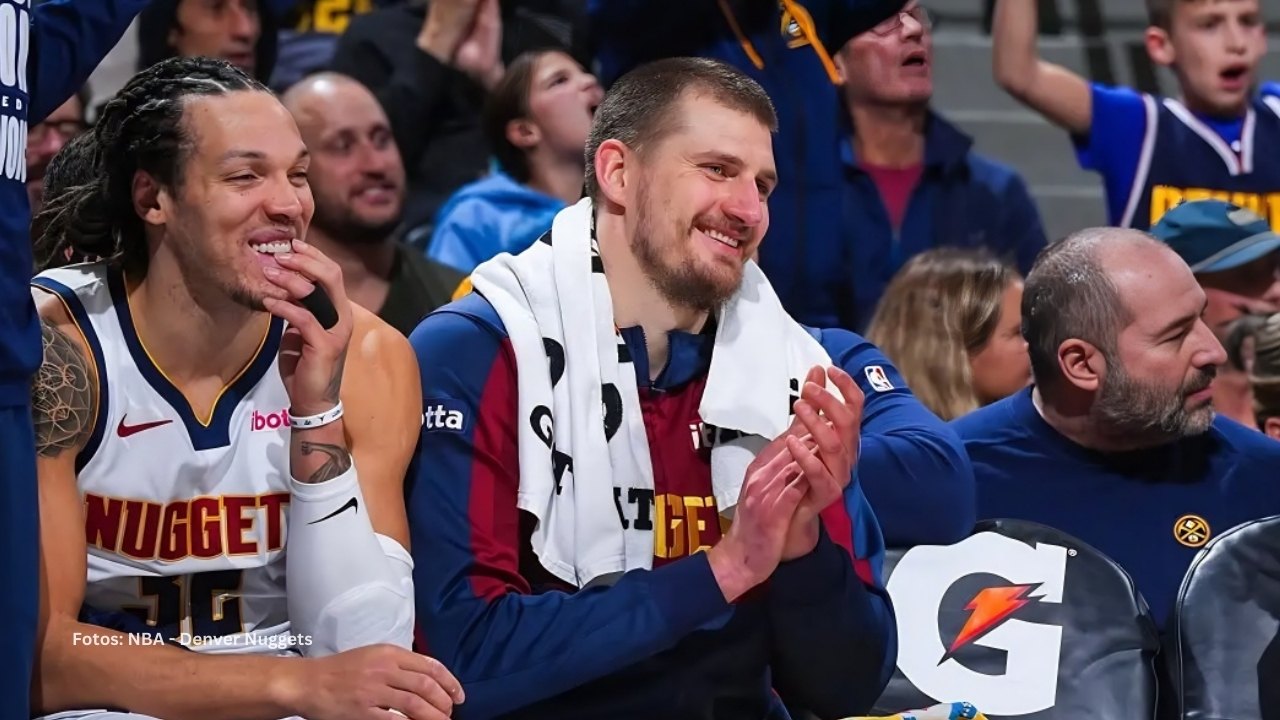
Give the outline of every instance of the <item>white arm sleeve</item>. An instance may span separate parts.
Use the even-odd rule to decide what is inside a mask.
[[[286,588],[289,617],[293,633],[303,637],[300,647],[308,656],[322,656],[372,644],[389,643],[411,649],[414,620],[413,561],[406,549],[395,540],[373,532],[354,466],[344,474],[321,484],[308,484],[290,480],[292,497],[289,507],[286,544]]]

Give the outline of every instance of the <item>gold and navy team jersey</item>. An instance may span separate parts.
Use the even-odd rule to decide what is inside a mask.
[[[286,514],[289,500],[287,395],[276,362],[284,322],[273,318],[253,359],[221,393],[209,415],[198,414],[153,359],[135,329],[122,273],[99,263],[50,270],[34,278],[33,285],[58,295],[87,342],[99,388],[99,401],[91,437],[76,461],[78,487],[83,503],[89,560],[83,620],[205,652],[279,653],[297,644],[289,629],[285,591]]]
[[[1082,167],[1100,172],[1105,181],[1109,221],[1119,226],[1148,230],[1171,208],[1186,200],[1219,199],[1254,210],[1280,231],[1280,85],[1266,84],[1240,117],[1227,119],[1199,116],[1178,100],[1142,94],[1126,88],[1093,87],[1093,120],[1089,138],[1078,139],[1078,155]]]

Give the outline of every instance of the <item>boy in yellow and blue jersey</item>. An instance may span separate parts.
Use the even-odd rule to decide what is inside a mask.
[[[1104,180],[1109,220],[1111,225],[1146,230],[1183,200],[1218,199],[1247,208],[1269,219],[1273,228],[1280,229],[1280,87],[1257,78],[1258,63],[1266,51],[1266,35],[1259,0],[1146,0],[1150,25],[1145,33],[1148,53],[1155,63],[1172,68],[1178,80],[1180,98],[1158,97],[1131,89],[1092,83],[1068,69],[1039,58],[1036,46],[1037,12],[1034,0],[999,0],[993,25],[994,67],[997,81],[1013,96],[1071,134],[1081,167],[1098,172]]]

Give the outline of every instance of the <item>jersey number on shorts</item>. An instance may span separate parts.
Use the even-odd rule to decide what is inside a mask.
[[[223,570],[181,576],[140,578],[140,594],[145,605],[126,609],[168,639],[175,639],[185,633],[197,636],[225,636],[242,632],[240,593],[243,570]],[[188,617],[191,623],[189,629],[182,627]]]

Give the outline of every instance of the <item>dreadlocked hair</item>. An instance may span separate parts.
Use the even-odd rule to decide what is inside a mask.
[[[137,171],[149,173],[163,188],[178,189],[186,154],[190,151],[191,139],[183,125],[184,101],[191,96],[217,96],[239,91],[270,92],[263,84],[224,61],[200,57],[180,57],[162,61],[136,74],[103,108],[93,130],[92,174],[88,183],[73,186],[45,206],[32,224],[40,228],[40,236],[77,255],[102,258],[132,271],[145,272],[149,253],[142,221],[133,208],[132,185]]]
[[[70,140],[49,162],[43,182],[43,202],[40,210],[31,221],[31,233],[37,272],[89,259],[74,250],[65,235],[64,217],[72,191],[94,183],[97,175],[97,142],[92,133],[85,132]]]

